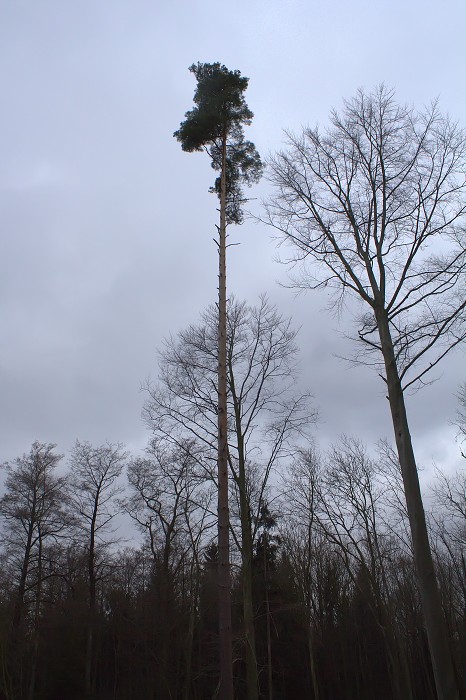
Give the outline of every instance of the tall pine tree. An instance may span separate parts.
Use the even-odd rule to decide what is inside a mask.
[[[218,533],[219,640],[220,648],[220,700],[233,700],[231,609],[231,582],[229,552],[228,456],[227,412],[226,275],[226,226],[231,223],[242,224],[242,185],[257,182],[262,174],[262,164],[258,153],[253,143],[244,140],[243,125],[250,125],[253,115],[243,97],[248,85],[248,78],[242,77],[238,70],[231,71],[219,63],[199,63],[189,67],[198,82],[194,96],[194,107],[185,114],[185,120],[174,134],[184,150],[189,152],[206,150],[211,159],[211,165],[219,174],[211,190],[220,198],[220,219],[218,227],[219,275],[218,298]],[[251,690],[250,700],[257,698],[257,690]]]

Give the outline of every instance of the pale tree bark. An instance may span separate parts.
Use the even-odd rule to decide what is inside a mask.
[[[229,535],[228,469],[227,359],[227,335],[226,258],[226,167],[227,131],[225,128],[222,140],[222,159],[221,184],[219,238],[218,249],[219,256],[218,293],[218,552],[219,628],[220,672],[220,689],[219,696],[221,700],[233,700],[233,670],[231,614],[231,581]]]

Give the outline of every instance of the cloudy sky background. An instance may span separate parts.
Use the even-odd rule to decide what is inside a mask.
[[[195,81],[187,68],[193,61],[219,61],[251,78],[246,98],[256,117],[247,134],[264,157],[283,144],[283,129],[298,130],[305,124],[325,123],[329,110],[362,86],[369,90],[382,81],[396,89],[398,100],[422,106],[439,96],[441,109],[466,126],[466,7],[463,0],[375,2],[371,0],[320,2],[297,0],[237,0],[233,3],[148,0],[3,0],[0,6],[0,73],[2,105],[0,118],[0,463],[28,451],[33,440],[57,442],[61,452],[68,452],[76,438],[93,442],[122,441],[134,452],[143,448],[148,435],[140,416],[144,397],[139,388],[147,377],[157,375],[156,354],[163,338],[191,323],[216,296],[217,259],[214,243],[217,200],[207,192],[215,177],[205,154],[184,154],[172,135],[192,103]],[[331,317],[324,292],[297,296],[276,282],[286,283],[286,269],[273,260],[277,254],[271,231],[252,222],[230,229],[231,241],[241,243],[229,252],[228,291],[253,303],[263,291],[300,327],[302,388],[311,390],[322,418],[314,433],[324,446],[345,432],[372,443],[392,433],[383,383],[369,368],[354,369],[334,356],[352,353],[340,331],[348,320]],[[457,407],[455,393],[466,378],[464,350],[442,364],[439,381],[408,399],[414,442],[420,463],[429,471],[433,462],[453,468],[461,463],[452,423]],[[268,193],[265,181],[249,193],[259,199]]]

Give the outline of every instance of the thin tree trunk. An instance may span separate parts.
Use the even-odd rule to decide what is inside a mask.
[[[273,683],[272,660],[271,637],[270,612],[270,608],[268,586],[267,552],[268,544],[268,539],[266,533],[264,533],[264,545],[263,549],[264,553],[264,573],[265,593],[266,615],[267,652],[268,683],[268,700],[273,700]]]
[[[246,665],[246,678],[247,696],[248,700],[258,700],[258,682],[254,619],[253,597],[252,586],[252,551],[251,532],[249,527],[249,532],[243,532],[242,537],[242,572],[243,614],[244,628],[246,651],[245,655]]]
[[[27,539],[22,565],[19,585],[15,600],[14,609],[9,638],[9,643],[7,647],[7,666],[5,670],[9,676],[7,685],[5,683],[5,693],[7,697],[7,687],[11,686],[12,693],[11,697],[15,698],[17,694],[22,695],[23,675],[23,646],[21,643],[21,635],[20,630],[23,616],[25,591],[31,556],[34,525],[30,522],[28,530]]]
[[[94,507],[93,517],[91,523],[90,540],[88,564],[89,588],[88,628],[87,629],[86,655],[85,660],[85,690],[87,695],[90,696],[92,692],[92,665],[94,646],[95,625],[96,605],[96,583],[95,560],[95,526],[97,515],[98,504],[96,500]]]
[[[228,492],[228,453],[227,430],[227,350],[226,327],[226,145],[227,133],[223,133],[219,238],[219,288],[218,331],[218,546],[219,634],[220,673],[219,694],[220,700],[233,700],[232,641],[231,616],[231,581],[229,553],[229,515]]]
[[[13,638],[16,637],[21,622],[24,602],[24,598],[26,586],[26,582],[29,569],[29,564],[32,546],[33,528],[33,524],[29,524],[28,533],[23,560],[19,585],[15,601],[14,611],[12,624]]]
[[[39,530],[38,543],[38,572],[34,618],[33,639],[30,678],[28,700],[34,700],[35,685],[37,664],[39,640],[40,611],[42,587],[42,537]]]
[[[408,674],[405,673],[406,669],[402,661],[397,639],[394,631],[389,630],[389,622],[383,610],[381,612],[379,604],[379,620],[376,615],[376,620],[381,630],[386,652],[387,662],[391,685],[393,690],[393,697],[398,698],[403,698],[403,700],[412,700],[411,685]]]
[[[314,646],[312,635],[311,619],[309,620],[308,627],[308,650],[310,666],[313,695],[314,700],[319,700],[319,689],[317,677],[317,672],[315,659]]]
[[[402,475],[412,540],[414,558],[437,692],[439,700],[459,700],[459,694],[456,685],[445,620],[443,616],[441,598],[436,576],[429,542],[417,469],[407,418],[403,393],[399,377],[386,311],[375,311],[385,365],[388,390],[388,395],[398,454]]]
[[[196,608],[199,596],[199,580],[198,571],[195,563],[191,564],[190,579],[190,590],[188,594],[190,597],[189,620],[187,639],[185,666],[185,674],[183,694],[183,700],[190,700],[192,692],[192,683],[193,671],[192,664],[194,637],[194,633],[196,617]],[[195,577],[194,584],[192,578]]]
[[[237,484],[239,491],[241,530],[242,583],[243,603],[243,617],[245,641],[246,679],[247,700],[258,700],[258,679],[256,645],[255,639],[252,572],[253,547],[250,510],[247,495],[244,441],[242,433],[240,411],[233,392],[235,404],[235,419],[238,448],[238,477]]]
[[[169,593],[170,575],[169,564],[171,544],[170,543],[170,535],[167,533],[162,560],[162,565],[159,570],[159,586],[158,588],[159,594],[158,598],[159,612],[158,618],[160,627],[158,633],[160,646],[159,667],[159,694],[160,700],[169,700],[171,693],[172,680],[169,670],[169,646],[171,643],[170,636],[172,611],[169,602]]]

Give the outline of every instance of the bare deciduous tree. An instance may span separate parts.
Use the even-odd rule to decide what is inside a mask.
[[[70,459],[70,488],[71,496],[78,519],[78,527],[82,534],[79,544],[85,549],[87,558],[89,597],[89,614],[87,632],[85,669],[85,683],[86,693],[91,694],[93,679],[93,667],[97,601],[97,584],[102,563],[99,551],[106,543],[105,538],[117,513],[115,497],[122,491],[117,481],[121,473],[127,457],[121,444],[107,444],[96,447],[87,442],[76,441]]]
[[[465,557],[466,545],[466,474],[459,470],[455,474],[448,475],[438,470],[431,485],[431,490],[434,497],[434,507],[431,516],[434,524],[437,537],[447,552],[455,569],[459,585],[462,590],[463,600],[466,601],[466,561]]]
[[[296,567],[301,568],[300,585],[309,618],[316,619],[318,610],[319,570],[312,557],[325,556],[326,546],[336,553],[343,563],[354,588],[366,599],[368,608],[384,642],[394,697],[412,698],[402,641],[396,638],[396,629],[392,622],[394,614],[391,603],[390,562],[398,553],[384,519],[386,485],[381,477],[381,466],[369,457],[365,448],[359,441],[344,436],[338,445],[331,448],[326,459],[322,458],[314,447],[300,453],[291,464],[284,483],[286,490],[285,508],[288,512],[287,519],[292,530],[299,533],[300,545],[288,533],[288,539],[292,544],[290,554]],[[309,631],[311,673],[313,661],[311,629]]]
[[[283,541],[296,578],[295,584],[301,598],[306,615],[307,639],[312,686],[315,700],[319,700],[320,696],[315,649],[315,635],[313,627],[318,628],[322,615],[319,604],[324,597],[320,589],[323,578],[319,563],[324,563],[326,556],[325,541],[317,525],[318,503],[320,496],[320,484],[322,476],[322,459],[316,447],[313,443],[310,447],[297,453],[291,462],[283,479],[283,487],[284,493],[281,507],[284,514]]]
[[[191,690],[191,663],[193,651],[195,614],[198,601],[198,582],[201,565],[199,551],[203,542],[206,543],[206,533],[216,524],[212,504],[214,490],[196,475],[197,462],[195,445],[191,439],[175,446],[164,441],[154,440],[147,450],[147,457],[134,459],[128,467],[128,480],[132,494],[125,500],[125,507],[142,532],[147,535],[152,556],[156,589],[157,631],[157,675],[161,698],[172,698],[174,691],[173,664],[170,660],[171,635],[176,612],[173,608],[173,600],[177,577],[181,577],[189,571],[190,604],[189,619],[186,642],[186,677],[184,685],[184,697],[189,698]]]
[[[28,602],[33,604],[32,651],[28,698],[32,699],[34,695],[37,655],[39,639],[39,616],[44,575],[43,570],[44,547],[50,539],[55,540],[63,534],[68,522],[66,511],[66,496],[63,477],[56,476],[55,471],[63,456],[55,452],[56,445],[36,442],[32,446],[30,452],[10,463],[3,465],[7,473],[5,493],[0,501],[0,514],[9,527],[4,532],[5,541],[12,555],[14,569],[19,572],[12,622],[11,650],[13,655],[20,655],[18,647],[20,628]]]
[[[35,552],[48,536],[57,534],[62,531],[66,522],[61,507],[64,500],[63,479],[56,476],[54,472],[63,456],[55,452],[56,445],[34,442],[29,454],[3,465],[7,472],[6,491],[0,502],[0,513],[6,522],[16,526],[6,533],[7,540],[13,537],[15,550],[20,551],[22,557],[17,595],[15,599],[13,622],[13,628],[18,628],[22,618],[24,599],[31,562]]]
[[[267,209],[267,219],[293,248],[292,261],[303,266],[303,275],[296,283],[306,288],[332,287],[341,303],[348,292],[357,298],[367,310],[361,314],[357,335],[368,355],[362,359],[379,367],[386,384],[409,517],[414,556],[439,700],[448,700],[458,697],[427,530],[415,459],[407,417],[404,392],[407,387],[424,383],[426,374],[466,337],[464,282],[466,273],[464,171],[466,143],[463,131],[439,113],[436,103],[422,113],[396,103],[392,92],[381,86],[371,95],[361,91],[345,104],[343,113],[331,112],[330,126],[323,134],[316,128],[306,128],[301,136],[289,135],[289,149],[272,158],[269,173],[277,192]]]
[[[230,299],[227,315],[227,370],[228,400],[227,406],[229,439],[227,456],[236,496],[240,532],[233,526],[232,532],[242,556],[243,609],[248,685],[252,695],[258,683],[258,676],[255,647],[252,590],[252,568],[253,546],[260,514],[271,472],[289,452],[291,441],[308,426],[313,415],[308,411],[307,396],[296,394],[295,358],[296,354],[295,333],[288,319],[284,319],[264,296],[256,307]],[[216,309],[212,307],[203,315],[201,324],[192,326],[169,341],[161,356],[159,384],[148,385],[149,398],[145,406],[145,416],[154,433],[180,445],[187,433],[206,449],[197,448],[196,457],[201,472],[215,480],[214,464],[216,438]]]
[[[461,668],[465,639],[464,616],[466,601],[466,475],[464,470],[458,470],[450,475],[437,469],[430,486],[433,499],[429,515],[429,521],[434,542],[437,561],[437,569],[441,583],[443,607],[449,624],[449,630],[452,646],[456,650],[457,674],[461,684]],[[463,683],[462,693],[466,693],[466,688]]]
[[[339,445],[331,449],[323,481],[318,519],[320,525],[331,542],[337,546],[356,587],[360,587],[358,579],[361,575],[370,592],[369,608],[382,634],[385,644],[394,697],[413,698],[406,661],[406,653],[401,640],[396,638],[395,629],[391,622],[395,613],[390,602],[391,584],[388,574],[393,547],[390,534],[384,529],[383,516],[386,485],[381,477],[381,465],[370,458],[360,441],[344,437]]]

